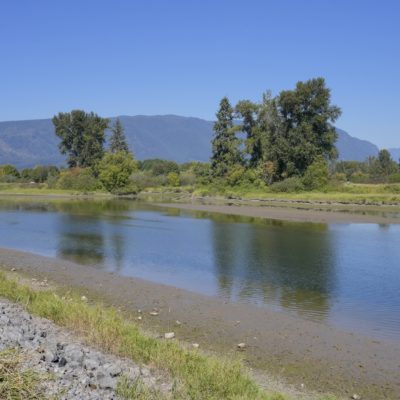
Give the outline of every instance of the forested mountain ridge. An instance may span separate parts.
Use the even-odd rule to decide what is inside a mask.
[[[211,141],[213,133],[213,122],[198,118],[173,115],[151,116],[137,115],[135,116],[119,116],[120,120],[124,128],[128,142],[137,159],[162,158],[180,162],[193,161],[208,161],[211,154]],[[44,164],[64,165],[65,157],[60,154],[58,147],[59,139],[54,132],[54,127],[50,119],[41,119],[39,120],[14,121],[0,122],[0,164],[12,163],[20,168]],[[370,142],[353,137],[341,129],[337,129],[339,137],[337,144],[340,160],[356,160],[361,161],[370,156],[376,156],[379,148]],[[396,161],[399,157],[400,149],[390,149]],[[115,118],[110,118],[113,123]]]

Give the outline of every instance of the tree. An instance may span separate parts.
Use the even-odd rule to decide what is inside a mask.
[[[105,131],[108,127],[109,120],[101,117],[93,113],[87,113],[82,110],[74,110],[69,113],[60,113],[53,117],[52,121],[55,127],[55,133],[61,140],[59,147],[62,154],[68,154],[68,163],[69,167],[90,167],[95,165],[102,157],[104,153]]]
[[[128,184],[131,174],[138,169],[137,164],[134,160],[132,154],[129,152],[121,152],[115,153],[107,152],[97,166],[98,174],[100,181],[109,192],[117,192]]]
[[[387,177],[389,175],[397,172],[398,171],[398,167],[396,163],[392,158],[391,155],[388,150],[384,149],[383,149],[379,151],[378,158],[379,165],[382,171],[383,175]]]
[[[174,161],[158,159],[149,159],[143,160],[140,164],[140,166],[143,171],[147,171],[151,172],[151,174],[155,176],[166,175],[171,172],[179,173],[179,165]]]
[[[5,164],[0,166],[0,176],[5,177],[15,178],[19,178],[20,176],[19,172],[15,166],[9,164]]]
[[[249,166],[254,167],[262,160],[263,152],[263,147],[261,133],[259,129],[257,129],[257,120],[256,122],[257,114],[259,109],[259,105],[248,100],[242,100],[237,103],[235,108],[237,117],[241,119],[242,123],[239,129],[245,133],[246,133],[246,152],[249,156]]]
[[[239,147],[239,141],[236,135],[237,127],[234,127],[233,118],[234,118],[233,109],[227,97],[224,97],[221,101],[219,110],[216,115],[218,120],[214,123],[214,137],[212,143],[212,147],[211,168],[213,176],[218,177],[222,177],[226,175],[231,167],[236,164],[241,162],[241,157]]]
[[[327,160],[335,159],[337,156],[337,151],[335,145],[337,138],[337,134],[333,124],[340,115],[342,111],[336,106],[330,104],[330,90],[326,87],[324,78],[317,78],[302,82],[298,82],[296,86],[295,90],[282,91],[277,99],[277,104],[280,117],[282,120],[283,128],[282,132],[286,157],[284,166],[287,176],[296,175],[302,175],[313,162],[321,157]]]
[[[129,150],[128,143],[127,143],[123,127],[121,123],[119,118],[117,118],[111,130],[112,130],[112,134],[110,140],[110,152],[114,153],[123,152],[128,152]]]

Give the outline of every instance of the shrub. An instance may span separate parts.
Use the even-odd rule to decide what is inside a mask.
[[[350,177],[350,181],[354,183],[368,183],[370,180],[370,175],[362,172],[354,172]]]
[[[302,180],[298,177],[291,177],[282,181],[273,183],[270,187],[269,187],[272,192],[282,192],[286,193],[297,192],[304,190],[304,186]]]
[[[389,175],[388,179],[389,183],[400,183],[400,173],[396,173]]]
[[[332,181],[335,183],[342,183],[347,181],[347,178],[345,173],[335,173],[332,177]]]
[[[0,180],[4,182],[15,182],[20,176],[19,171],[12,165],[6,164],[8,165],[4,165],[0,166]]]
[[[25,181],[33,181],[36,183],[43,183],[55,177],[57,178],[60,172],[56,166],[36,166],[35,168],[31,168],[23,169],[21,173],[21,178]]]
[[[243,176],[245,172],[245,168],[238,164],[232,167],[226,177],[226,182],[227,180],[228,185],[233,186],[239,185],[242,182]]]
[[[100,185],[98,180],[94,177],[91,168],[82,168],[76,167],[70,169],[61,171],[59,178],[57,182],[57,188],[62,189],[84,191],[93,191],[99,189]]]
[[[196,182],[196,176],[192,170],[186,170],[188,171],[181,172],[180,175],[180,181],[182,186],[191,186],[195,184]]]
[[[142,190],[148,187],[151,187],[158,186],[158,177],[154,177],[149,173],[151,172],[139,171],[135,171],[130,175],[130,180],[131,184],[135,185],[139,190]]]
[[[174,172],[169,172],[167,176],[167,182],[169,186],[173,186],[176,187],[180,186],[180,178],[178,173]]]
[[[148,171],[152,173],[151,174],[156,176],[161,175],[166,175],[171,172],[179,173],[179,165],[174,161],[165,160],[159,159],[149,159],[141,162],[140,165],[140,169],[144,171]]]
[[[307,169],[302,179],[305,189],[310,190],[321,189],[327,186],[329,178],[329,171],[327,163],[323,159],[318,159],[311,164]]]
[[[106,190],[113,193],[118,192],[128,184],[130,176],[137,168],[137,163],[133,159],[132,154],[128,152],[121,152],[115,153],[107,152],[97,166],[100,181]]]

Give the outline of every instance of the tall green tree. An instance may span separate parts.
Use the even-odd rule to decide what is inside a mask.
[[[303,175],[309,166],[317,159],[322,157],[327,160],[335,159],[337,156],[337,151],[335,145],[337,138],[337,134],[333,124],[341,114],[341,110],[338,107],[331,104],[330,89],[326,87],[324,78],[316,78],[303,82],[298,82],[294,90],[282,91],[277,99],[278,110],[282,119],[283,129],[282,133],[287,149],[285,164],[284,168],[287,176],[296,175]]]
[[[90,167],[95,165],[102,158],[104,153],[105,131],[108,127],[109,120],[101,117],[94,113],[87,113],[82,110],[74,110],[68,113],[60,113],[53,117],[52,121],[54,125],[56,134],[61,140],[59,147],[62,154],[68,154],[67,160],[69,167]]]
[[[112,134],[110,138],[110,152],[113,153],[124,152],[128,152],[129,148],[124,131],[124,129],[119,118],[117,118],[112,128],[110,129],[112,130]]]
[[[241,100],[236,105],[235,109],[237,118],[241,119],[242,123],[240,127],[241,131],[246,134],[245,147],[246,154],[248,154],[249,159],[248,161],[250,166],[253,167],[257,166],[262,159],[263,155],[263,144],[261,132],[257,127],[257,114],[259,109],[259,105],[248,100]]]
[[[226,175],[231,167],[236,164],[241,162],[241,156],[239,146],[239,141],[236,135],[237,127],[234,126],[234,111],[227,97],[224,97],[220,102],[220,106],[216,115],[217,120],[214,124],[214,136],[212,144],[211,170],[214,177],[222,177]]]

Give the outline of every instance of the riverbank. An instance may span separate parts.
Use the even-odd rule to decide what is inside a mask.
[[[108,273],[98,269],[11,250],[1,249],[0,254],[0,265],[5,269],[15,268],[18,272],[40,280],[46,278],[65,288],[74,288],[89,298],[116,306],[129,315],[142,316],[140,323],[144,329],[156,332],[167,332],[174,331],[177,338],[189,343],[198,343],[202,349],[220,354],[238,355],[237,343],[246,343],[245,350],[239,353],[250,367],[259,371],[265,371],[276,380],[283,376],[285,383],[291,384],[301,392],[303,383],[305,389],[323,392],[333,392],[348,398],[352,393],[358,393],[365,399],[397,399],[400,395],[400,388],[398,384],[398,367],[400,360],[400,350],[397,344],[375,340],[352,333],[338,330],[326,325],[243,304],[227,303],[221,300],[158,284]],[[261,373],[259,380],[268,386],[270,381]],[[149,315],[156,307],[158,315]],[[138,308],[143,312],[138,314]]]
[[[377,210],[376,208],[356,207],[347,207],[331,205],[323,207],[323,205],[314,203],[303,204],[295,203],[287,203],[284,205],[280,202],[262,202],[257,204],[250,205],[245,201],[225,201],[213,199],[202,199],[203,205],[198,199],[190,203],[185,203],[181,200],[173,203],[154,203],[156,206],[208,213],[215,213],[241,216],[298,222],[327,223],[365,223],[388,224],[400,224],[400,210]]]
[[[252,380],[240,360],[226,357],[207,355],[196,346],[186,347],[180,342],[175,341],[173,332],[166,333],[163,339],[149,333],[144,333],[137,323],[117,309],[102,305],[84,296],[80,297],[70,289],[61,293],[46,279],[40,282],[23,278],[13,272],[14,278],[8,273],[0,273],[0,295],[22,305],[10,304],[0,298],[1,313],[0,324],[0,358],[8,367],[0,367],[0,394],[7,398],[41,399],[62,397],[67,400],[87,399],[184,400],[220,400],[224,399],[279,400],[299,399],[308,400],[332,400],[332,396],[324,397],[292,391],[290,397],[271,391],[271,383],[265,391]],[[22,304],[32,314],[50,319],[69,331],[61,329],[47,320],[34,317],[23,309]],[[83,345],[82,340],[114,355],[110,356]],[[157,315],[158,311],[153,310],[150,315]]]

